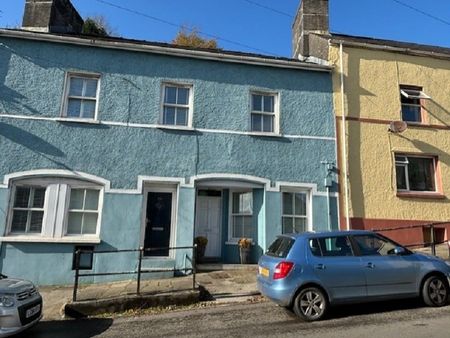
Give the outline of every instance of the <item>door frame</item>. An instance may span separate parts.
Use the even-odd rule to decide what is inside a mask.
[[[144,247],[145,237],[146,220],[147,214],[147,207],[148,193],[153,192],[172,193],[171,220],[170,234],[170,238],[169,243],[170,247],[175,247],[176,245],[177,214],[178,206],[178,186],[145,186],[143,189],[144,198],[142,207],[140,239],[139,243],[140,247]],[[176,250],[169,250],[169,256],[143,256],[143,259],[175,259]]]
[[[220,221],[218,225],[219,227],[218,231],[219,235],[219,256],[212,258],[222,258],[223,250],[222,245],[223,247],[222,237],[223,223],[222,225],[223,215],[223,189],[219,188],[215,189],[216,188],[206,188],[198,187],[196,190],[195,207],[194,228],[194,237],[196,236],[197,226],[197,215],[198,217],[197,211],[199,192],[199,190],[209,190],[220,191],[220,203],[219,208],[220,206],[219,213],[220,213],[219,220]]]

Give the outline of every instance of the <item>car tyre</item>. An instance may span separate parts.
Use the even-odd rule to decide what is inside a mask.
[[[446,281],[441,277],[436,275],[432,275],[426,279],[423,285],[422,292],[423,301],[424,301],[426,305],[433,307],[440,307],[446,305],[448,301],[449,291],[449,287]]]
[[[294,300],[293,309],[296,315],[305,321],[316,321],[322,319],[325,315],[328,309],[328,304],[327,299],[322,290],[316,287],[308,287],[301,290]]]

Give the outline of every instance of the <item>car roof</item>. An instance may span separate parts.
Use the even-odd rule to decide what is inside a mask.
[[[281,236],[295,238],[293,239],[302,238],[323,237],[329,237],[351,235],[359,235],[374,234],[374,232],[365,230],[349,230],[345,231],[328,231],[310,232],[296,233],[279,235]]]

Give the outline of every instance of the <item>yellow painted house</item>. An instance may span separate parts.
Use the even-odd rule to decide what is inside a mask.
[[[338,146],[337,170],[339,174],[340,198],[340,229],[388,229],[402,227],[402,230],[390,230],[385,233],[403,244],[413,244],[429,241],[429,228],[410,226],[434,223],[445,223],[436,225],[436,239],[441,240],[448,239],[450,216],[450,48],[446,48],[351,36],[330,34],[328,30],[328,0],[303,0],[294,23],[293,42],[295,56],[308,60],[325,62],[335,67],[332,75]]]

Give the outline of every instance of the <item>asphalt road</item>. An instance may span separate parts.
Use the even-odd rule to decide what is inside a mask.
[[[327,320],[313,323],[305,323],[298,320],[293,316],[270,302],[239,304],[171,312],[155,315],[114,319],[97,319],[70,321],[48,321],[39,323],[36,327],[17,337],[24,338],[77,338],[100,337],[108,338],[161,337],[297,337],[383,337],[406,337],[410,338],[421,337],[450,337],[450,306],[439,308],[425,308],[417,301],[402,301],[337,307],[332,310]]]

